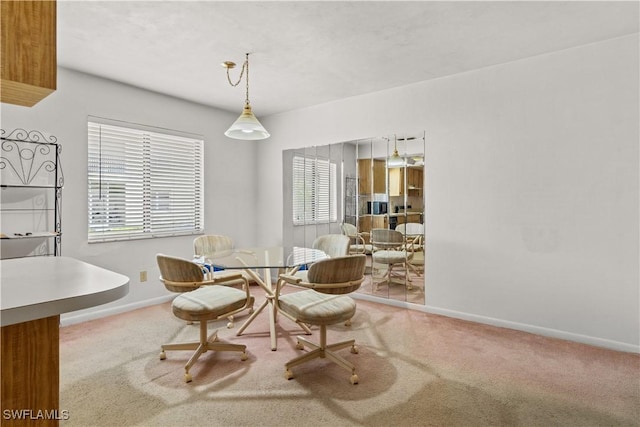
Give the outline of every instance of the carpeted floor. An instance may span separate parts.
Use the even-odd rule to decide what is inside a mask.
[[[406,271],[400,266],[394,266],[393,270],[394,274],[390,282],[386,276],[388,268],[386,265],[371,262],[371,256],[368,256],[367,264],[368,274],[365,275],[365,280],[360,288],[357,292],[361,294],[370,295],[387,299],[407,302],[417,304],[425,304],[425,280],[423,274],[417,274],[417,271],[421,271],[420,265],[417,270],[412,270]],[[406,281],[407,277],[410,281]]]
[[[283,363],[299,354],[294,342],[299,329],[284,317],[279,318],[277,351],[270,351],[266,313],[261,314],[240,338],[234,333],[247,316],[238,316],[235,329],[225,329],[226,320],[210,324],[210,331],[219,326],[221,340],[247,344],[250,358],[243,362],[237,353],[206,353],[192,369],[193,383],[183,383],[183,368],[191,352],[168,352],[166,361],[158,360],[160,343],[197,339],[199,328],[174,318],[169,303],[61,328],[61,408],[71,415],[61,426],[476,426],[640,426],[640,355],[625,353],[358,300],[358,312],[351,327],[340,325],[329,328],[329,342],[355,336],[360,350],[358,355],[342,349],[340,353],[356,364],[361,383],[351,386],[348,372],[322,359],[294,368],[295,379],[285,380]]]

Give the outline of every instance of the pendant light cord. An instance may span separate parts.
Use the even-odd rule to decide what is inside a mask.
[[[230,67],[227,67],[227,76],[229,84],[234,87],[238,86],[242,80],[243,75],[244,75],[246,71],[246,93],[245,104],[249,106],[249,53],[246,53],[246,58],[241,70],[241,72],[238,80],[235,84],[231,81],[229,71]]]

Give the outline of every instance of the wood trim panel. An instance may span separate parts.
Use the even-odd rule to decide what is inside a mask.
[[[0,374],[2,378],[0,400],[1,400],[0,425],[5,426],[59,426],[59,327],[60,315],[1,327],[0,345],[1,363]],[[7,416],[6,411],[22,411],[22,418]]]
[[[55,0],[34,1],[23,1],[1,0],[1,8],[0,43],[1,47],[0,58],[1,77],[0,90],[0,101],[25,106],[32,106],[51,93],[56,90],[57,78],[56,26],[56,15],[57,9]]]

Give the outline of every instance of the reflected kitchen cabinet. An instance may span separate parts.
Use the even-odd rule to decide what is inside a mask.
[[[422,216],[424,216],[420,213],[416,213],[410,212],[412,213],[406,213],[397,215],[397,224],[410,223],[422,223],[423,221]]]
[[[389,196],[401,196],[405,194],[412,196],[420,196],[421,194],[423,183],[423,173],[422,166],[414,167],[410,166],[406,168],[395,168],[389,169]]]
[[[363,234],[366,241],[369,242],[368,235],[373,228],[388,228],[388,215],[361,215],[359,218],[359,232]]]
[[[389,170],[389,196],[400,196],[405,194],[404,189],[404,185],[405,177],[404,168],[394,168]]]
[[[365,194],[386,193],[386,186],[385,173],[386,169],[384,160],[372,159],[358,159],[359,191],[360,194]]]
[[[417,167],[407,167],[407,194],[411,196],[419,196],[422,194],[423,180],[423,170],[422,166]]]

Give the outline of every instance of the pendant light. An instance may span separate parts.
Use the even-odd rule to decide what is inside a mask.
[[[404,158],[400,157],[400,156],[397,150],[397,140],[395,136],[394,137],[394,151],[392,155],[387,159],[387,167],[392,168],[404,167],[405,166],[405,162]]]
[[[234,87],[238,85],[241,81],[246,72],[246,95],[244,108],[240,116],[225,133],[227,137],[235,139],[248,140],[259,140],[268,138],[270,135],[254,115],[251,108],[249,100],[249,54],[247,53],[238,81],[234,84],[231,80],[228,71],[236,66],[235,62],[226,61],[221,65],[227,69],[227,78],[230,85]]]

